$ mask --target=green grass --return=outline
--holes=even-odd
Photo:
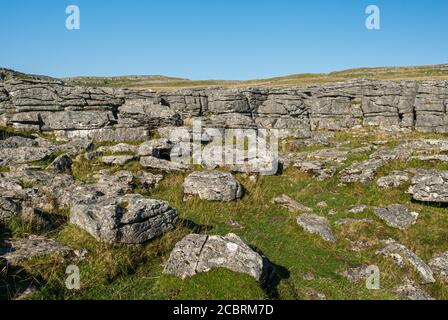
[[[368,185],[358,184],[340,185],[339,174],[332,178],[321,182],[307,174],[290,167],[282,176],[261,176],[256,183],[239,173],[237,177],[247,191],[240,201],[226,203],[208,202],[193,198],[184,203],[182,186],[186,173],[168,174],[158,188],[147,194],[152,198],[166,200],[177,209],[184,222],[174,230],[143,246],[106,245],[98,242],[85,232],[76,227],[63,223],[55,230],[41,231],[74,248],[86,248],[88,252],[87,259],[77,263],[81,271],[81,291],[69,291],[64,287],[65,267],[70,263],[61,261],[54,257],[34,260],[23,265],[23,272],[40,281],[41,285],[38,292],[33,298],[42,299],[305,299],[311,289],[325,294],[328,299],[399,299],[393,290],[405,276],[418,282],[418,276],[409,266],[403,269],[398,268],[389,260],[374,253],[382,247],[381,240],[393,238],[405,245],[427,262],[433,254],[448,251],[448,209],[412,202],[406,184],[396,189],[379,189],[375,183]],[[162,274],[163,266],[175,244],[190,232],[224,235],[230,232],[237,234],[256,250],[269,258],[278,271],[277,281],[267,288],[261,288],[255,280],[246,275],[218,269],[183,280]],[[329,218],[338,241],[334,243],[327,243],[317,236],[305,233],[296,223],[297,214],[270,203],[273,197],[285,194],[313,209],[318,214]],[[404,204],[420,214],[419,221],[405,232],[388,227],[374,215],[372,208],[361,214],[348,214],[347,209],[353,205],[364,204],[372,207],[389,205],[396,203]],[[337,273],[341,271],[362,264],[374,264],[379,266],[381,271],[381,290],[375,291],[367,290],[363,283],[351,284]],[[377,176],[383,176],[394,170],[410,168],[436,168],[448,170],[448,164],[414,160],[406,162],[393,161],[379,171]],[[82,161],[74,164],[73,173],[79,180],[88,181],[91,173],[104,167],[94,161]],[[439,280],[434,284],[424,286],[424,290],[439,299],[448,299],[448,287]],[[21,236],[34,230],[21,227],[19,221],[12,221],[6,227],[10,236]],[[347,217],[366,218],[373,220],[372,224],[357,223],[338,226],[332,224],[338,219]],[[336,134],[335,142],[348,141],[355,147],[360,139],[347,133]],[[358,252],[351,251],[352,243],[360,240],[372,241],[372,246]],[[351,155],[345,165],[367,159],[370,152]],[[136,172],[142,169],[137,161],[125,168]],[[369,133],[363,141],[374,141],[383,137]],[[312,273],[316,279],[309,281],[302,278],[307,271]],[[393,146],[400,143],[394,138],[389,136],[388,145]],[[316,205],[323,200],[328,204],[328,208],[321,208]],[[229,224],[230,220],[238,222],[243,228],[237,228]],[[330,209],[338,212],[337,216],[327,216]]]

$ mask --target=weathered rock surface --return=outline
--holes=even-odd
[[[106,164],[107,165],[114,165],[123,166],[127,163],[135,159],[135,156],[129,155],[115,155],[111,156],[105,156],[101,158],[102,163]]]
[[[405,172],[401,171],[393,171],[392,173],[387,176],[379,178],[377,181],[377,185],[382,188],[396,188],[403,184],[405,182],[409,181],[410,179],[409,174]]]
[[[305,231],[313,234],[317,234],[323,238],[326,241],[334,242],[336,240],[334,235],[330,227],[329,223],[327,219],[323,217],[311,214],[304,214],[297,217],[297,222]]]
[[[405,279],[404,283],[396,289],[396,292],[403,298],[407,300],[419,301],[432,300],[436,300],[424,291],[418,286],[415,283],[408,279]]]
[[[447,284],[448,282],[448,251],[441,254],[437,255],[436,255],[429,261],[429,265],[435,273],[439,275]]]
[[[57,254],[62,256],[66,256],[72,252],[73,250],[53,240],[42,237],[33,236],[28,239],[14,239],[6,241],[3,247],[0,248],[0,257],[4,258],[9,265],[16,265],[26,260],[34,258],[47,256],[53,254]]]
[[[342,172],[341,177],[341,181],[344,183],[351,183],[355,182],[366,183],[370,183],[373,179],[378,169],[382,167],[385,163],[385,161],[381,159],[370,159],[363,162],[354,163],[349,167]]]
[[[247,274],[256,279],[261,285],[267,282],[272,271],[272,267],[266,258],[254,251],[237,236],[233,234],[229,234],[224,237],[220,236],[213,236],[192,234],[185,237],[184,239],[177,243],[168,260],[164,269],[164,273],[175,275],[184,279],[195,275],[202,272],[207,272],[214,268],[226,268],[235,272]]]
[[[416,223],[418,218],[419,214],[415,212],[413,212],[407,208],[401,205],[394,204],[384,208],[376,208],[374,211],[376,216],[386,222],[386,224],[392,227],[397,228],[401,230],[405,230],[410,226]]]
[[[339,274],[345,278],[351,283],[356,283],[365,280],[369,275],[368,271],[368,267],[367,265],[363,265],[361,266],[360,266],[348,269],[341,272]]]
[[[411,186],[408,191],[413,197],[417,201],[437,203],[448,203],[448,171],[428,170],[430,171],[423,171],[418,174],[413,178],[411,182]]]
[[[301,204],[286,195],[282,195],[278,197],[277,197],[272,200],[273,203],[281,206],[292,212],[297,212],[312,213],[313,211],[312,209]]]
[[[53,161],[48,168],[49,168],[62,172],[71,169],[73,162],[70,157],[66,154],[59,156],[54,160]]]
[[[167,172],[184,171],[188,169],[188,166],[179,162],[170,161],[153,157],[151,156],[147,156],[149,157],[143,157],[140,159],[140,163],[142,167],[146,168],[159,170]]]
[[[232,201],[241,198],[243,194],[243,189],[241,185],[231,173],[216,171],[206,171],[202,172],[195,172],[186,177],[184,184],[184,193],[186,197],[197,195],[201,200],[218,201]]]
[[[434,283],[435,281],[431,268],[420,258],[418,256],[403,245],[393,240],[388,240],[385,247],[376,253],[382,255],[392,258],[395,263],[400,266],[404,266],[406,262],[410,264],[419,275],[421,279],[422,284]]]
[[[133,194],[129,195],[110,197],[102,197],[98,200],[89,202],[86,204],[77,204],[72,207],[70,211],[70,222],[80,227],[88,232],[98,240],[108,243],[114,243],[137,244],[146,242],[174,228],[178,220],[178,216],[176,210],[170,207],[168,203],[159,200],[147,199],[140,195]]]

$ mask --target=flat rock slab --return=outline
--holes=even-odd
[[[447,284],[448,282],[448,251],[441,254],[437,255],[436,255],[430,260],[429,265],[435,273],[439,275]]]
[[[370,159],[365,161],[352,164],[351,166],[344,170],[341,174],[341,182],[346,183],[353,183],[358,182],[366,184],[371,182],[373,180],[374,176],[379,169],[387,162],[382,159]]]
[[[288,196],[286,195],[282,195],[280,196],[275,198],[271,201],[275,204],[277,204],[285,208],[291,212],[297,212],[312,213],[313,211],[314,210],[294,200]]]
[[[310,233],[319,235],[326,241],[334,242],[336,240],[334,235],[330,227],[328,220],[325,218],[317,215],[309,214],[304,214],[297,217],[297,222],[305,231]]]
[[[121,196],[107,196],[74,205],[70,211],[70,222],[84,229],[99,241],[110,243],[139,244],[146,242],[174,228],[178,220],[178,214],[167,202],[159,200],[148,199],[140,195],[134,194]]]
[[[184,279],[195,275],[202,272],[207,272],[214,268],[225,268],[240,273],[245,273],[256,279],[261,285],[267,282],[272,271],[272,267],[266,258],[254,251],[237,236],[233,234],[229,234],[225,236],[210,236],[206,235],[190,234],[177,243],[168,260],[164,269],[164,273],[178,276]]]
[[[230,173],[215,171],[206,171],[202,172],[195,172],[186,177],[184,184],[184,193],[186,197],[197,195],[201,200],[218,201],[232,201],[241,198],[243,194],[243,188],[236,178]]]
[[[394,204],[384,208],[376,208],[374,211],[376,216],[385,221],[387,225],[402,230],[404,230],[416,223],[419,215],[418,213],[414,212],[403,206],[398,204]]]
[[[408,173],[403,171],[393,171],[393,172],[388,175],[389,176],[382,177],[377,180],[377,185],[382,188],[396,188],[403,184],[403,183],[407,182],[411,179],[410,178]]]
[[[9,265],[17,265],[24,261],[34,258],[43,257],[54,254],[57,254],[62,256],[66,256],[72,252],[72,249],[53,240],[42,237],[33,236],[28,239],[14,239],[6,241],[6,243],[0,250],[0,258],[4,258]]]
[[[414,200],[423,202],[438,203],[448,203],[448,171],[432,170],[424,171],[419,173],[412,179],[410,189],[409,187],[408,193],[412,195]]]
[[[413,282],[408,279],[405,279],[404,283],[395,290],[397,294],[399,294],[402,298],[408,300],[417,301],[436,300],[428,294]]]
[[[424,284],[434,283],[435,281],[432,269],[420,258],[413,252],[407,248],[403,245],[399,243],[394,240],[387,240],[385,247],[377,252],[377,254],[392,258],[398,266],[403,267],[406,262],[410,264],[419,275],[421,279],[421,283]]]
[[[105,156],[101,158],[102,163],[106,164],[107,165],[114,165],[123,166],[127,163],[135,159],[135,156],[129,155],[117,155],[113,156]]]
[[[339,273],[342,277],[346,278],[350,283],[357,283],[361,281],[366,280],[369,275],[368,270],[368,266],[366,265],[361,265],[363,266],[353,267],[355,268],[350,268]]]
[[[163,159],[156,158],[156,157],[149,156],[147,157],[143,157],[140,159],[140,163],[142,167],[146,168],[159,170],[167,172],[169,172],[184,171],[188,169],[188,166],[184,164],[177,162],[168,161]]]

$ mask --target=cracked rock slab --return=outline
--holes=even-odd
[[[236,178],[230,173],[215,171],[206,171],[202,172],[195,172],[186,177],[184,184],[184,193],[186,197],[197,195],[201,200],[216,201],[233,201],[241,198],[243,194],[243,188]]]
[[[5,245],[0,250],[0,258],[4,258],[9,265],[17,265],[24,261],[34,258],[47,256],[53,254],[57,254],[65,257],[72,252],[72,249],[53,240],[42,237],[32,236],[28,239],[14,239],[6,241]]]
[[[408,173],[401,171],[393,171],[392,173],[387,176],[379,178],[377,181],[377,185],[382,188],[396,188],[403,184],[403,183],[408,182],[410,178]]]
[[[419,257],[413,252],[407,248],[403,245],[399,243],[394,240],[387,240],[385,247],[376,253],[393,259],[393,260],[398,266],[403,267],[405,264],[405,262],[409,263],[419,275],[421,279],[421,283],[424,284],[434,283],[435,281],[432,269]]]
[[[302,227],[305,231],[312,234],[316,234],[322,237],[326,241],[332,242],[336,241],[335,237],[330,227],[328,220],[325,218],[317,215],[309,214],[303,214],[298,217],[297,220],[298,225]]]
[[[414,200],[423,202],[438,203],[448,203],[448,171],[432,170],[424,171],[419,173],[412,179],[410,189],[409,187],[408,193],[412,195]]]
[[[266,284],[273,269],[267,259],[253,250],[238,237],[234,234],[229,234],[225,236],[213,236],[194,234],[190,234],[176,244],[164,268],[164,273],[177,276],[183,279],[190,277],[202,272],[207,272],[215,268],[225,268],[235,272],[247,274],[254,278],[261,284]]]
[[[418,213],[414,212],[403,206],[398,204],[394,204],[384,208],[376,208],[374,211],[376,216],[385,221],[387,225],[402,230],[404,230],[416,223],[419,215]]]
[[[159,200],[148,199],[140,195],[134,194],[121,196],[101,197],[99,199],[77,204],[72,207],[70,211],[70,222],[85,230],[98,240],[107,243],[141,244],[148,241],[174,228],[178,220],[178,214],[167,202]]]
[[[428,294],[413,282],[408,279],[405,279],[404,283],[395,290],[396,293],[400,295],[403,299],[416,301],[435,300],[435,299]]]

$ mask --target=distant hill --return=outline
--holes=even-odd
[[[265,86],[273,87],[282,86],[299,86],[344,81],[361,78],[399,80],[424,80],[429,79],[448,80],[448,64],[435,65],[408,67],[393,67],[359,68],[333,72],[329,73],[309,74],[296,74],[279,77],[242,81],[232,80],[192,80],[181,78],[158,76],[135,76],[113,77],[80,77],[63,79],[69,83],[79,85],[115,87],[143,88],[152,89],[168,89],[191,88],[214,87],[236,87]]]
[[[73,77],[60,79],[60,80],[45,76],[33,75],[26,74],[3,68],[0,68],[0,80],[6,80],[11,78],[38,79],[57,81],[63,81],[69,84],[81,86],[96,87],[120,87],[150,89],[160,89],[165,90],[187,88],[224,87],[228,88],[237,87],[252,87],[256,86],[265,87],[300,86],[344,81],[363,78],[387,80],[425,80],[429,79],[440,80],[448,80],[448,64],[437,65],[402,67],[359,68],[327,73],[305,74],[296,74],[279,77],[242,81],[232,80],[191,80],[183,78],[157,75],[139,75],[104,77]]]
[[[0,67],[0,81],[6,81],[12,79],[24,79],[37,80],[41,80],[52,81],[61,82],[61,80],[59,79],[53,78],[48,76],[40,75],[27,74],[16,71],[9,69]]]

